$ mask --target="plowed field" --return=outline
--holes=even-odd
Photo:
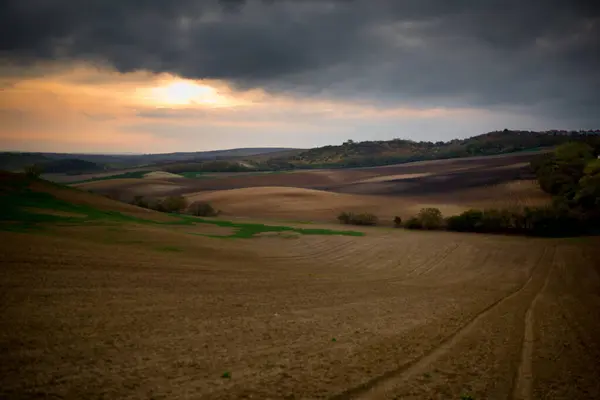
[[[190,235],[183,226],[123,226],[56,226],[40,232],[0,232],[2,315],[0,338],[2,352],[0,397],[14,399],[51,398],[94,399],[281,399],[353,398],[458,399],[468,395],[475,399],[600,399],[600,255],[598,239],[543,240],[495,236],[368,229],[365,237],[334,236],[257,237],[250,239],[224,239]]]

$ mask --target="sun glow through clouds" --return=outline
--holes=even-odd
[[[159,86],[147,89],[143,91],[142,96],[150,102],[159,106],[185,106],[194,105],[223,106],[228,105],[229,101],[223,96],[218,93],[213,87],[188,80],[177,79],[172,81],[163,83]]]

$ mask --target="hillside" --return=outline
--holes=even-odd
[[[289,162],[297,168],[349,167],[379,166],[416,161],[502,154],[523,151],[537,150],[556,146],[569,141],[582,141],[590,143],[595,147],[600,147],[600,131],[579,132],[555,131],[540,132],[503,130],[492,132],[461,140],[456,139],[446,142],[419,142],[408,140],[396,139],[388,141],[373,141],[355,142],[350,140],[338,146],[327,146],[308,150],[292,157]]]
[[[33,164],[38,164],[46,162],[51,161],[51,159],[41,153],[32,153],[10,152],[4,152],[0,154],[0,170],[13,171],[21,171],[26,167]]]
[[[167,221],[172,219],[170,216],[150,210],[137,207],[121,202],[111,200],[103,196],[37,179],[30,179],[21,174],[0,171],[0,222],[27,223],[43,222],[54,217],[80,218],[111,217],[118,216],[132,218],[141,218],[156,221]]]
[[[312,229],[241,223],[219,220],[206,220],[178,213],[170,214],[139,207],[75,188],[56,184],[40,179],[30,178],[23,174],[0,172],[0,231],[26,232],[32,229],[51,229],[57,226],[68,227],[80,227],[103,226],[119,224],[141,225],[147,228],[184,229],[187,235],[205,234],[206,228],[226,228],[226,237],[249,238],[262,233],[283,231],[304,235],[326,235],[363,236],[360,232],[346,230]]]
[[[107,168],[103,165],[92,162],[74,158],[55,160],[40,163],[36,163],[44,173],[49,173],[56,174],[60,173],[73,174],[77,174],[99,172],[103,171]]]
[[[181,152],[158,154],[88,154],[66,153],[40,153],[4,152],[0,153],[0,169],[17,172],[32,164],[44,165],[53,162],[61,162],[77,160],[106,166],[113,169],[130,168],[139,166],[167,164],[186,161],[204,161],[256,156],[272,153],[277,154],[287,154],[298,150],[296,149],[274,147],[276,148],[241,148],[211,151]],[[81,164],[69,169],[61,168],[61,172],[69,173],[78,171]]]
[[[386,141],[372,141],[356,142],[349,140],[340,145],[319,147],[307,150],[279,148],[245,148],[200,152],[184,152],[161,154],[129,155],[68,154],[46,153],[0,153],[0,169],[18,171],[31,164],[56,165],[64,173],[100,172],[90,165],[82,170],[82,162],[94,163],[108,171],[132,170],[137,167],[147,170],[161,170],[174,173],[239,172],[282,171],[303,169],[368,167],[389,165],[420,161],[506,154],[520,152],[543,151],[570,141],[579,141],[588,143],[596,148],[600,148],[600,131],[547,131],[543,132],[503,130],[488,133],[461,140],[457,139],[445,142],[431,142],[397,139]]]
[[[341,145],[320,147],[302,151],[286,151],[215,161],[197,160],[193,162],[172,163],[162,167],[167,171],[178,173],[193,171],[218,172],[274,171],[303,169],[369,167],[391,165],[419,161],[494,155],[522,152],[543,151],[570,141],[583,141],[600,148],[600,131],[579,132],[555,131],[540,132],[503,130],[484,134],[461,140],[457,139],[445,142],[431,142],[397,139],[386,141],[370,141],[356,142],[349,140]]]

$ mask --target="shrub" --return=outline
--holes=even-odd
[[[525,208],[526,232],[538,236],[559,236],[574,235],[586,233],[589,224],[585,214],[580,214],[575,210],[569,210],[559,209],[552,207]]]
[[[419,213],[417,217],[421,224],[423,229],[431,230],[443,228],[444,224],[444,220],[442,214],[440,210],[436,208],[423,208]]]
[[[187,205],[187,200],[182,196],[169,196],[160,202],[158,208],[160,209],[157,211],[161,211],[169,213],[181,212]]]
[[[422,229],[423,227],[421,222],[419,218],[417,217],[412,217],[408,219],[405,224],[405,228],[410,229]]]
[[[398,228],[402,226],[402,221],[401,217],[397,216],[395,216],[393,221],[396,228]]]
[[[586,215],[563,206],[554,205],[542,207],[526,207],[522,210],[488,209],[483,211],[475,210],[464,211],[461,215],[449,217],[446,221],[448,230],[471,232],[500,233],[519,233],[537,236],[561,236],[585,233],[591,226]]]
[[[351,213],[343,212],[339,214],[337,218],[340,223],[345,224],[349,224],[351,219]]]
[[[362,214],[357,214],[352,216],[351,220],[351,224],[358,225],[372,226],[377,224],[378,222],[378,217],[373,214],[369,213],[360,213]]]
[[[478,210],[473,209],[464,212],[459,215],[450,217],[446,219],[447,230],[458,231],[477,231],[480,227],[482,222],[483,216],[483,212]]]
[[[378,217],[373,214],[369,213],[364,213],[356,214],[352,213],[342,212],[337,217],[340,223],[347,224],[367,226],[372,226],[378,224]]]
[[[481,226],[479,228],[480,231],[485,232],[504,232],[508,231],[512,229],[511,214],[507,210],[487,209],[482,212]]]
[[[594,149],[590,146],[584,143],[573,142],[564,144],[556,148],[554,152],[543,156],[536,159],[531,162],[531,166],[537,177],[541,188],[545,191],[551,194],[565,197],[571,199],[575,196],[578,189],[578,183],[585,173],[586,165],[594,160]]]
[[[167,212],[164,206],[162,201],[155,199],[154,199],[148,202],[148,208],[159,212]]]
[[[220,212],[214,209],[210,203],[201,201],[193,202],[188,209],[188,211],[191,215],[203,217],[210,217],[217,216]]]

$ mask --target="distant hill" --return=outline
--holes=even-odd
[[[49,158],[40,153],[30,153],[8,152],[0,153],[0,170],[13,171],[21,171],[27,166],[34,164],[38,164],[50,161]]]
[[[506,154],[524,151],[542,151],[569,141],[585,141],[600,149],[600,131],[581,132],[555,131],[540,132],[503,130],[488,133],[461,140],[457,139],[446,142],[430,142],[399,139],[384,141],[370,141],[356,142],[349,140],[340,145],[320,147],[302,151],[301,150],[277,152],[256,156],[244,157],[224,158],[217,161],[197,160],[193,162],[172,163],[163,167],[164,170],[175,173],[182,173],[191,171],[208,172],[235,172],[288,170],[301,169],[367,167],[397,164],[417,161]]]
[[[42,169],[43,173],[49,174],[54,173],[77,174],[99,172],[106,170],[105,166],[92,162],[79,159],[63,159],[59,160],[55,160],[38,163],[36,164]]]
[[[159,165],[185,161],[192,161],[219,160],[253,156],[272,153],[279,153],[289,151],[293,151],[297,149],[281,148],[240,148],[223,150],[192,152],[181,152],[161,154],[88,154],[66,153],[34,153],[6,152],[0,153],[0,169],[10,171],[21,171],[27,166],[34,164],[47,164],[51,161],[68,160],[75,159],[104,166],[109,169],[131,168],[140,166]]]
[[[420,142],[398,139],[387,141],[373,141],[355,142],[350,140],[338,146],[328,146],[311,149],[297,154],[286,161],[295,168],[352,167],[362,167],[386,165],[416,161],[502,154],[523,151],[530,151],[553,147],[569,141],[585,141],[598,148],[600,141],[600,131],[579,132],[573,131],[553,131],[541,132],[504,130],[492,132],[461,140],[456,139],[448,142]]]
[[[532,151],[548,149],[569,141],[585,141],[600,150],[600,130],[590,131],[547,131],[541,132],[504,130],[491,132],[466,139],[432,142],[397,139],[385,141],[370,141],[356,142],[349,140],[340,145],[320,147],[306,150],[285,148],[243,148],[198,152],[182,152],[162,154],[120,155],[39,153],[0,153],[0,169],[18,171],[33,163],[51,165],[50,161],[75,159],[97,165],[110,170],[141,167],[178,173],[193,172],[229,172],[274,171],[300,169],[365,167],[397,164],[418,161],[503,154],[524,151]],[[69,167],[67,162],[62,169],[68,173]],[[90,172],[95,167],[89,164]]]

